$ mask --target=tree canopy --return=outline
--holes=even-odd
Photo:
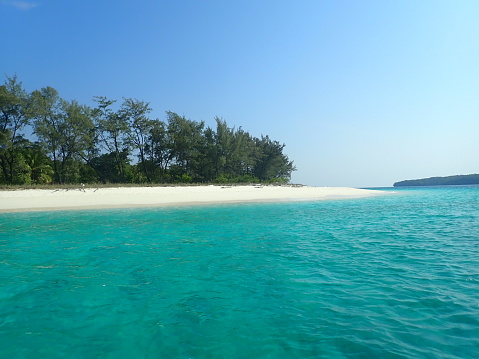
[[[188,119],[168,110],[164,120],[150,118],[152,110],[149,103],[133,98],[126,98],[116,107],[117,101],[102,96],[94,97],[95,107],[79,104],[77,100],[68,101],[60,97],[59,92],[49,86],[30,92],[25,91],[17,76],[7,77],[0,89],[0,184],[100,183],[201,183],[288,182],[295,167],[283,152],[285,145],[264,135],[259,138],[253,136],[241,128],[229,127],[225,120],[216,117],[216,128],[211,128],[204,123]]]

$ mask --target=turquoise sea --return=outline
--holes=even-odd
[[[387,189],[388,195],[361,199],[197,206],[191,207],[41,212],[0,214],[0,358],[303,358],[412,358],[459,359],[479,357],[479,186]]]

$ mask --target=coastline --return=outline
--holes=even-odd
[[[91,209],[114,208],[174,206],[208,204],[252,202],[268,202],[314,200],[367,197],[383,194],[381,191],[341,187],[278,186],[245,185],[237,186],[221,186],[210,185],[206,186],[148,187],[124,187],[46,190],[42,189],[6,190],[0,191],[0,213],[15,212]]]

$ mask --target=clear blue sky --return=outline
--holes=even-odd
[[[92,97],[99,95],[120,100],[124,97],[132,97],[149,102],[154,109],[153,116],[165,120],[164,112],[170,110],[214,127],[214,116],[222,117],[231,126],[242,127],[256,137],[265,134],[286,144],[285,152],[298,166],[291,181],[316,186],[390,186],[397,180],[458,174],[479,173],[479,2],[470,0],[355,1],[209,0],[78,1],[56,0],[0,1],[1,46],[0,71],[9,76],[16,74],[28,91],[47,86],[56,88],[62,97],[93,106]]]

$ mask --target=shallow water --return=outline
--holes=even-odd
[[[399,189],[386,196],[348,200],[203,206],[197,207],[22,213],[0,214],[0,358],[448,358],[477,358],[479,345],[479,186],[461,187]]]

